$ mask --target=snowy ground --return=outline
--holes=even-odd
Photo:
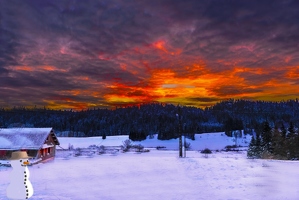
[[[228,145],[232,145],[236,144],[233,137],[227,137],[222,131],[217,133],[213,133],[195,134],[195,140],[186,139],[187,142],[191,144],[192,150],[201,150],[207,148],[214,150],[219,150],[223,149]],[[122,141],[129,139],[128,135],[122,135],[118,136],[107,137],[104,141],[101,137],[74,138],[62,137],[58,138],[61,144],[60,146],[67,149],[69,144],[73,145],[75,147],[87,147],[92,144],[98,145],[98,146],[102,145],[107,146],[117,146],[122,145]],[[165,141],[158,140],[156,134],[153,139],[149,139],[139,142],[134,142],[134,144],[141,144],[145,147],[150,148],[154,148],[158,146],[163,146],[167,148],[165,149],[172,150],[178,150],[178,139],[174,139]],[[237,139],[237,145],[244,146],[248,146],[251,139],[251,135],[248,135]]]
[[[146,200],[208,200],[285,200],[299,200],[299,162],[291,161],[251,160],[246,158],[246,152],[235,153],[231,152],[215,152],[207,158],[197,151],[187,151],[187,158],[179,158],[177,150],[159,151],[152,148],[149,153],[136,154],[135,152],[98,155],[92,158],[82,157],[72,157],[68,160],[58,157],[52,162],[36,165],[29,167],[31,175],[30,179],[35,191],[32,200],[123,200],[131,199]],[[9,174],[13,168],[1,167],[0,172],[0,200],[7,200],[5,191],[9,183]],[[80,146],[81,141],[64,141],[59,138],[62,145],[66,145],[70,142],[76,147]],[[205,144],[215,143],[208,140]],[[87,141],[82,141],[83,148]],[[171,145],[164,142],[164,146]],[[94,144],[94,140],[89,144]]]

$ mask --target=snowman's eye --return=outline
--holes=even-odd
[[[19,161],[22,162],[22,160]]]

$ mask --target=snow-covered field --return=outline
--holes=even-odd
[[[190,143],[193,150],[201,150],[207,148],[214,150],[219,150],[224,149],[225,146],[230,145],[234,145],[235,143],[234,138],[228,137],[222,132],[214,133],[196,134],[195,136],[195,140],[186,139],[186,142]],[[64,148],[68,148],[68,145],[71,144],[75,147],[87,147],[92,144],[100,146],[100,145],[109,146],[117,146],[122,145],[122,142],[129,138],[128,135],[122,135],[118,136],[107,137],[104,141],[101,137],[74,138],[62,137],[58,138],[61,144],[60,146]],[[158,146],[163,146],[167,148],[165,149],[172,150],[178,150],[178,139],[174,139],[165,141],[158,140],[156,134],[153,139],[149,139],[139,142],[134,142],[134,144],[140,144],[147,148],[154,148]],[[250,134],[245,136],[237,139],[237,145],[244,146],[248,146],[251,139]]]
[[[207,157],[197,151],[187,151],[187,158],[178,158],[178,152],[174,150],[164,151],[152,149],[149,153],[138,154],[134,152],[98,155],[92,158],[84,157],[72,157],[68,160],[58,157],[54,161],[44,164],[40,164],[29,167],[31,175],[30,179],[35,191],[32,200],[127,200],[133,199],[140,200],[202,200],[277,200],[299,200],[299,161],[279,161],[246,159],[246,152],[215,152]],[[231,142],[231,138],[218,134],[201,135],[203,141],[197,139],[191,144],[194,149],[199,141],[204,142],[203,148],[219,149]],[[101,138],[60,138],[61,146],[68,147],[69,142],[76,147],[84,147],[94,144],[98,145],[97,141]],[[0,170],[0,200],[6,200],[6,189],[9,183],[9,175],[12,169],[3,166]],[[147,147],[164,146],[176,149],[177,140],[169,141],[162,141],[161,145],[154,142],[161,142],[155,139],[140,143]],[[126,136],[108,137],[101,145],[108,145],[109,141],[113,146],[120,145]]]

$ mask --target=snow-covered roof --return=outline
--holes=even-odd
[[[59,144],[58,140],[53,131],[52,128],[2,128],[4,129],[0,129],[0,149],[40,149],[43,145],[49,134],[53,134],[52,137],[53,137],[57,140],[56,144]]]

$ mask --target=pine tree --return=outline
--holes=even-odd
[[[286,156],[285,139],[286,138],[283,138],[281,133],[278,129],[277,127],[276,127],[273,132],[272,143],[272,148],[273,154],[274,154],[276,158],[281,159],[285,158]]]
[[[286,140],[287,144],[287,155],[288,159],[293,159],[295,158],[297,153],[296,152],[296,148],[297,150],[296,145],[297,147],[296,142],[297,144],[296,139],[295,129],[294,126],[292,122],[290,122],[290,125],[288,129],[288,132]]]
[[[247,157],[250,158],[261,158],[261,157],[263,150],[261,146],[261,139],[259,133],[258,135],[257,133],[256,138],[253,136],[252,136],[249,146],[247,153]]]
[[[133,131],[130,131],[129,135],[129,139],[133,141],[140,141],[145,140],[147,136],[144,131],[140,130],[139,131],[135,130],[131,130]]]
[[[286,138],[286,134],[287,132],[283,123],[282,122],[281,130],[281,134],[282,138],[286,139],[284,138]]]
[[[288,131],[287,138],[293,138],[295,134],[295,130],[294,126],[292,122],[290,122],[290,127],[289,125]]]
[[[262,135],[261,135],[262,137],[262,141],[261,145],[264,151],[267,151],[271,153],[272,151],[271,143],[272,141],[272,136],[271,127],[270,127],[268,122],[266,121],[265,123],[264,121]]]
[[[258,134],[256,136],[256,146],[257,158],[261,158],[261,157],[263,150],[261,143],[262,144],[261,136]]]
[[[252,136],[248,149],[247,153],[247,157],[250,158],[254,158],[258,157],[255,155],[257,154],[256,149],[256,141],[254,137],[255,136]]]

